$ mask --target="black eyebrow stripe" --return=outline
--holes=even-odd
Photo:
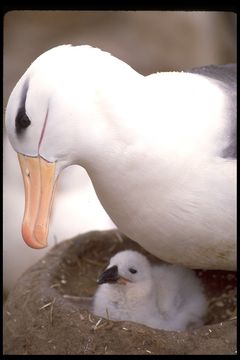
[[[25,107],[26,101],[29,85],[29,81],[30,80],[26,79],[24,85],[23,83],[22,89],[20,101],[18,109],[15,120],[15,129],[17,134],[20,135],[21,135],[23,128],[20,124],[19,121],[24,114],[27,116],[26,113],[26,109]]]

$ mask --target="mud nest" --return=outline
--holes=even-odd
[[[4,305],[3,324],[4,343],[3,344],[4,354],[150,354],[236,354],[236,273],[224,271],[208,271],[196,270],[198,276],[202,278],[209,301],[209,310],[205,325],[197,329],[182,332],[158,330],[139,324],[125,321],[121,322],[115,322],[95,316],[89,311],[91,299],[96,289],[96,279],[108,262],[112,255],[124,249],[135,249],[148,256],[151,262],[159,261],[143,249],[136,243],[125,237],[116,230],[90,232],[58,244],[39,261],[25,272],[9,295]]]

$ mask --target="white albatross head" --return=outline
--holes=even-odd
[[[108,132],[108,125],[102,98],[105,88],[108,98],[112,90],[112,85],[117,83],[120,87],[124,79],[123,73],[127,73],[128,77],[140,75],[122,61],[99,49],[86,45],[79,46],[63,45],[52,49],[44,53],[33,62],[18,82],[10,95],[6,111],[6,127],[8,136],[12,145],[18,156],[24,181],[25,193],[25,209],[22,227],[22,234],[25,241],[30,247],[37,248],[46,247],[50,214],[56,180],[62,169],[73,164],[80,164],[84,166],[86,160],[94,159],[100,144],[107,140],[102,135]],[[114,86],[115,90],[119,86]]]

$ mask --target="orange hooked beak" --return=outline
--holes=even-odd
[[[55,180],[56,164],[47,161],[40,157],[32,157],[24,155],[18,153],[18,158],[20,165],[24,182],[25,194],[25,208],[22,226],[22,235],[25,242],[32,248],[43,248],[47,246],[47,241],[49,222],[55,186]]]

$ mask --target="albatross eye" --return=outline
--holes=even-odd
[[[128,269],[130,273],[131,272],[133,274],[137,273],[137,269],[136,271],[134,268],[130,268]]]
[[[28,127],[31,123],[31,122],[26,114],[24,109],[20,109],[18,112],[15,122],[16,132],[19,133],[24,129]]]

